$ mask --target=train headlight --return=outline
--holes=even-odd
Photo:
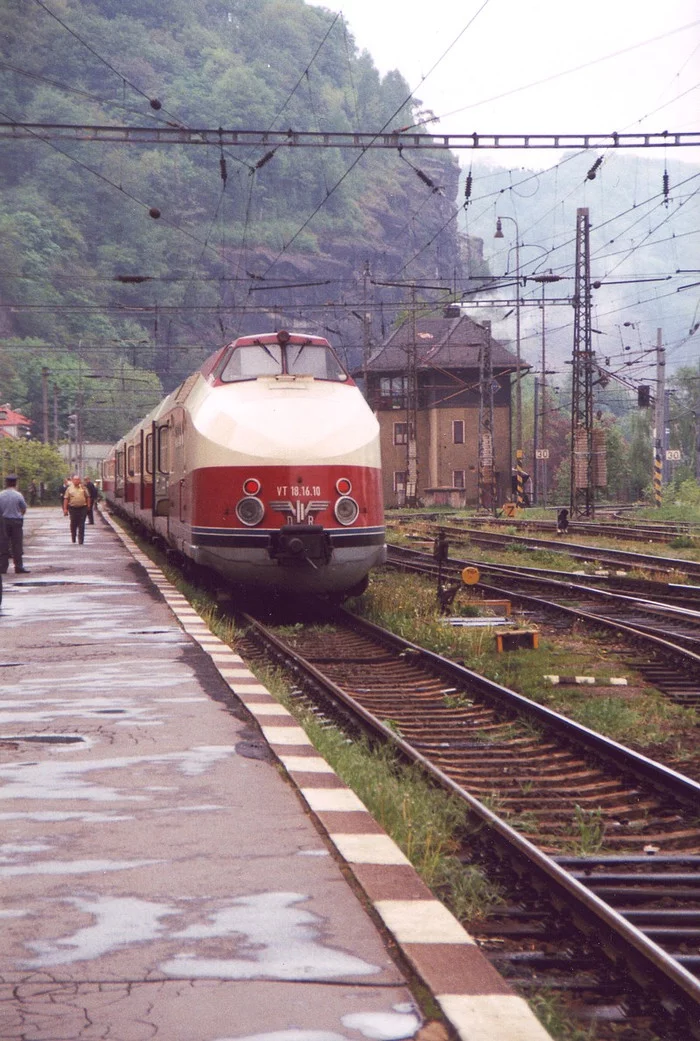
[[[352,525],[359,515],[359,505],[354,499],[348,496],[343,496],[336,501],[334,508],[334,513],[336,518],[339,523],[345,526]]]
[[[235,509],[236,515],[243,525],[250,526],[254,526],[258,524],[262,521],[264,515],[265,509],[263,502],[259,499],[253,496],[249,496],[240,500],[236,505]]]

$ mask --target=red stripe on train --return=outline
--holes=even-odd
[[[288,504],[299,517],[313,511],[313,522],[328,528],[340,528],[333,513],[333,506],[341,496],[349,494],[359,505],[360,513],[353,527],[379,526],[384,523],[382,499],[381,472],[374,468],[358,466],[317,466],[300,464],[292,466],[205,467],[194,471],[183,489],[184,494],[194,505],[191,523],[197,526],[242,528],[234,508],[239,500],[252,493],[265,504],[266,514],[260,526],[277,527],[289,519],[289,511],[273,510],[267,505],[271,502]],[[321,510],[313,509],[313,503],[329,502],[328,508]]]

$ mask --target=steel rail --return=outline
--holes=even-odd
[[[502,564],[466,559],[449,558],[448,565],[454,566],[456,573],[465,566],[473,566],[483,573],[501,575],[518,579],[532,578],[539,581],[550,579],[555,582],[574,582],[588,590],[586,583],[604,584],[612,591],[641,600],[653,600],[662,605],[667,602],[691,609],[700,605],[700,586],[683,583],[671,583],[639,578],[632,578],[625,573],[619,574],[608,571],[588,574],[581,572],[563,571],[550,568],[540,568],[518,564]],[[418,565],[422,559],[424,566],[420,568],[434,577],[437,572],[437,567],[429,556],[409,547],[389,544],[389,564],[405,563]]]
[[[625,622],[576,607],[495,585],[479,580],[478,588],[499,598],[515,598],[533,608],[568,615],[586,622],[593,627],[606,628],[637,642],[641,639],[665,658],[676,662],[680,659],[700,676],[700,655],[684,644],[654,633],[649,625],[630,621]],[[512,575],[517,581],[552,585],[573,592],[577,591],[583,596],[598,596],[601,600],[620,598],[620,594],[570,582],[563,582],[547,577],[538,578],[534,575],[523,575],[512,571]],[[417,566],[416,570],[436,576],[437,572],[436,565],[426,559]],[[468,562],[450,558],[449,564],[458,574]],[[639,603],[641,609],[648,600],[626,596],[625,600]],[[508,568],[495,564],[500,574],[508,575]],[[411,563],[405,560],[397,565],[412,568]],[[667,605],[658,603],[659,609],[667,611]],[[477,565],[487,571],[490,565]],[[692,615],[697,616],[697,611],[691,611]]]
[[[651,556],[633,551],[627,551],[588,546],[575,543],[543,539],[518,535],[482,532],[477,529],[442,527],[448,535],[461,536],[476,544],[483,543],[498,545],[518,543],[536,548],[549,549],[568,554],[577,559],[593,559],[637,567],[641,570],[672,571],[681,573],[700,579],[700,563],[681,558]]]
[[[667,1001],[675,1001],[689,1014],[697,1016],[700,1005],[700,981],[655,943],[528,840],[507,824],[389,727],[378,719],[310,662],[288,647],[255,618],[244,614],[244,621],[266,642],[274,646],[278,654],[295,662],[295,672],[303,671],[313,683],[319,685],[375,733],[398,748],[409,760],[417,763],[444,788],[460,798],[493,834],[525,858],[530,868],[537,872],[550,892],[554,889],[559,900],[570,910],[573,903],[578,912],[584,932],[591,929],[590,915],[594,917],[601,931],[599,936],[615,956],[623,955],[638,983],[648,985],[650,973]],[[601,750],[605,747],[608,759],[626,759],[626,767],[648,778],[653,775],[663,778],[665,786],[684,792],[696,807],[700,798],[700,785],[623,747],[552,711],[455,663],[338,608],[336,617],[390,646],[422,657],[444,674],[467,681],[502,706],[507,702],[559,731],[567,731],[584,745]],[[700,1038],[700,1022],[692,1026]]]

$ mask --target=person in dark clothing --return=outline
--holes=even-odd
[[[569,522],[568,517],[570,512],[565,507],[558,511],[557,520],[557,534],[564,534],[568,531]]]
[[[27,507],[24,497],[16,488],[17,477],[13,475],[8,475],[5,480],[6,487],[0,494],[0,573],[7,573],[10,555],[14,562],[15,573],[28,573],[29,569],[23,567],[23,520]]]
[[[94,508],[99,498],[99,492],[95,484],[89,479],[85,483],[85,487],[89,495],[90,500],[87,512],[87,520],[89,524],[94,525]]]

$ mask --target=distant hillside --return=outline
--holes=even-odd
[[[456,219],[459,165],[451,153],[402,154],[398,150],[267,147],[207,147],[200,145],[119,144],[34,137],[2,142],[0,316],[4,346],[30,342],[50,352],[25,372],[26,352],[12,355],[8,370],[16,405],[38,411],[42,394],[36,375],[48,363],[58,382],[58,408],[67,415],[84,374],[114,373],[117,360],[156,373],[166,388],[172,387],[222,341],[281,321],[331,336],[353,365],[359,361],[364,340],[381,340],[408,294],[397,282],[461,281],[465,257],[474,269],[484,270],[460,235]],[[23,0],[5,0],[0,48],[0,110],[17,123],[315,131],[383,130],[409,125],[418,120],[418,107],[398,72],[381,77],[366,53],[359,54],[340,17],[297,0],[62,0],[55,17]],[[79,373],[68,388],[56,354],[76,356]],[[110,438],[104,416],[91,436]]]

